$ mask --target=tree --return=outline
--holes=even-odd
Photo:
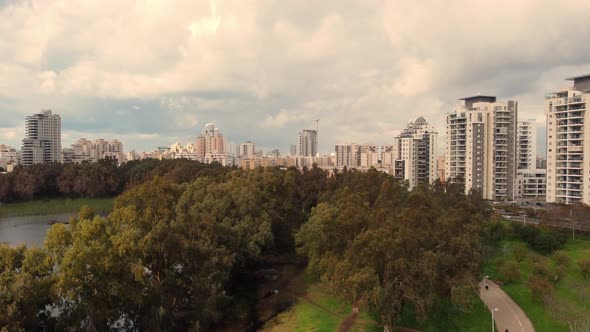
[[[520,280],[520,271],[518,265],[513,263],[514,262],[506,262],[501,268],[499,272],[503,279],[504,280],[508,282],[512,282]]]
[[[584,279],[588,279],[590,276],[590,259],[583,259],[577,262],[581,273]]]
[[[570,265],[571,261],[571,258],[563,251],[558,251],[553,254],[553,258],[557,266],[563,267],[566,268]]]
[[[544,303],[553,296],[554,287],[545,277],[533,274],[529,278],[527,284],[531,293],[533,299],[539,302]]]
[[[528,251],[524,246],[520,245],[514,245],[512,248],[512,252],[517,264],[520,264],[528,255]]]

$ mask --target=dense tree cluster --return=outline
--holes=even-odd
[[[490,210],[479,195],[464,195],[456,184],[420,187],[410,192],[405,185],[382,173],[373,170],[365,173],[347,171],[330,176],[316,167],[308,170],[261,168],[251,171],[214,167],[205,168],[188,163],[180,166],[149,161],[118,170],[119,183],[131,187],[116,199],[114,211],[107,217],[102,217],[85,208],[67,226],[58,224],[51,228],[42,249],[0,247],[0,325],[12,330],[106,330],[119,327],[140,330],[204,330],[237,312],[237,288],[248,274],[254,274],[258,264],[270,256],[293,255],[297,252],[335,293],[378,312],[386,326],[392,326],[406,307],[413,307],[421,318],[426,317],[441,300],[450,299],[460,307],[468,307],[474,294],[481,260],[482,223]],[[76,187],[76,174],[70,188]]]
[[[12,173],[0,174],[0,202],[10,202],[31,200],[35,198],[70,197],[84,197],[88,198],[103,197],[113,197],[132,187],[145,182],[157,176],[163,176],[168,182],[179,183],[189,182],[197,177],[206,175],[217,176],[222,176],[228,169],[218,164],[208,165],[193,161],[185,160],[158,160],[152,159],[128,162],[117,168],[115,160],[106,158],[95,163],[86,162],[79,164],[41,164],[16,168]]]
[[[439,185],[433,187],[421,186],[411,192],[391,178],[387,178],[362,190],[356,186],[343,186],[324,198],[312,212],[309,221],[302,226],[297,236],[298,250],[309,258],[309,269],[315,272],[338,294],[347,298],[354,303],[365,304],[380,314],[382,320],[386,327],[393,327],[401,312],[409,306],[415,310],[419,318],[425,318],[442,300],[449,299],[461,308],[468,308],[476,292],[482,252],[482,223],[489,214],[489,209],[479,195],[464,196],[452,185],[446,188]],[[371,174],[367,174],[363,184],[370,183]]]

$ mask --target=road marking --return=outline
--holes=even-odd
[[[495,289],[492,289],[494,292],[500,299],[512,312],[516,318],[523,332],[526,332],[523,326],[521,321],[518,316],[514,311],[510,305],[505,301],[501,293],[500,295]]]

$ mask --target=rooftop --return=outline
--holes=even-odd
[[[590,74],[583,74],[585,75],[581,75],[565,78],[565,80],[574,81],[578,79],[586,78],[590,78]]]
[[[468,97],[460,98],[459,99],[459,100],[463,100],[468,101],[466,100],[481,99],[494,99],[495,101],[496,97],[495,96],[477,95]]]

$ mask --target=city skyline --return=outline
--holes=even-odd
[[[23,136],[22,117],[43,109],[51,109],[63,117],[63,145],[67,146],[79,138],[119,137],[131,149],[148,151],[160,145],[191,140],[206,123],[212,122],[223,128],[229,139],[236,143],[251,140],[264,150],[278,148],[285,154],[300,128],[313,128],[313,120],[321,118],[319,152],[330,152],[335,144],[354,141],[377,144],[387,143],[416,117],[423,116],[441,132],[445,112],[453,109],[458,97],[479,93],[494,95],[503,100],[518,100],[522,119],[535,118],[538,128],[539,146],[544,146],[543,93],[559,89],[561,78],[590,72],[590,51],[585,42],[589,24],[583,14],[590,4],[576,0],[555,13],[550,2],[479,3],[464,9],[464,2],[426,3],[431,10],[423,11],[421,5],[407,3],[321,2],[310,16],[308,8],[298,2],[258,3],[211,1],[178,3],[156,2],[117,5],[104,1],[72,7],[40,2],[3,1],[0,5],[1,33],[8,38],[0,47],[0,71],[5,79],[0,96],[0,143],[18,147]],[[560,52],[548,52],[558,44]],[[154,31],[165,38],[152,38]],[[418,22],[429,21],[429,29]]]

